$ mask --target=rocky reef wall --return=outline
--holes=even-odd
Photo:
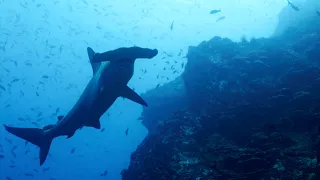
[[[158,125],[159,121],[164,119],[177,110],[182,109],[187,107],[187,99],[184,86],[183,79],[180,77],[169,83],[151,90],[144,94],[142,94],[143,99],[145,99],[148,103],[148,107],[144,108],[141,116],[139,120],[142,120],[142,124],[148,129],[149,133],[153,133]]]
[[[320,35],[320,26],[313,25],[320,22],[320,18],[307,28],[299,29],[289,28],[283,35],[265,39],[256,39],[235,43],[228,39],[216,37],[202,43],[196,47],[190,47],[187,55],[188,61],[184,74],[178,83],[167,89],[175,89],[175,86],[183,87],[185,95],[182,103],[177,103],[180,110],[171,111],[171,116],[157,118],[149,121],[152,131],[132,155],[130,165],[122,174],[123,180],[182,180],[186,179],[205,180],[216,179],[220,180],[239,179],[288,179],[292,180],[313,179],[320,179],[318,165],[320,158]],[[151,112],[143,118],[157,114],[157,109],[161,109],[160,105]]]
[[[320,9],[320,1],[318,0],[291,0],[292,3],[299,8],[299,11],[295,11],[291,6],[287,6],[278,14],[279,20],[278,25],[274,32],[273,36],[278,36],[282,35],[284,31],[288,32],[287,29],[290,28],[294,27],[295,29],[299,29],[310,28],[310,23],[314,23],[313,22],[317,23],[317,17],[318,15],[316,11]]]

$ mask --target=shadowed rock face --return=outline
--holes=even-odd
[[[256,39],[249,42],[244,40],[239,43],[217,37],[202,43],[196,47],[190,47],[187,55],[188,61],[182,79],[183,83],[167,85],[167,89],[175,89],[177,85],[184,84],[185,102],[178,105],[186,103],[186,106],[163,117],[165,113],[155,110],[168,105],[165,100],[150,112],[146,109],[143,121],[152,123],[152,131],[132,155],[130,165],[122,174],[123,180],[163,180],[167,179],[178,180],[196,179],[207,180],[216,179],[220,180],[237,179],[288,179],[293,180],[310,179],[319,179],[319,169],[316,165],[320,158],[320,127],[320,89],[320,26],[313,27],[296,30],[290,29],[282,35],[268,39]],[[158,96],[164,91],[155,90],[149,98],[159,100]],[[149,121],[151,116],[157,116],[161,113],[161,118]]]
[[[185,88],[184,87],[183,81],[180,77],[169,83],[151,90],[141,96],[149,103],[149,107],[145,108],[144,109],[140,119],[141,119],[144,126],[148,129],[149,133],[153,133],[160,120],[162,120],[172,113],[182,108],[185,108],[187,103],[186,102]]]
[[[305,31],[304,28],[311,28],[315,27],[317,26],[315,25],[320,23],[317,18],[318,14],[317,13],[317,8],[320,8],[320,1],[316,0],[292,0],[290,1],[300,8],[299,12],[293,10],[291,6],[287,6],[278,14],[279,20],[278,25],[273,34],[274,36],[278,36],[283,35],[284,32],[289,33],[287,29],[291,27],[296,27],[295,31]],[[310,27],[309,24],[314,24],[314,26]]]

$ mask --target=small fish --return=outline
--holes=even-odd
[[[16,158],[16,153],[13,151],[11,151],[12,156],[15,158]]]
[[[226,17],[224,16],[219,17],[216,21],[217,22],[224,20]]]
[[[30,123],[36,126],[39,127],[39,124],[36,122],[32,122]]]
[[[43,113],[42,112],[38,112],[37,117],[43,116],[42,115]]]
[[[20,90],[20,95],[23,96],[24,96],[24,92]]]
[[[17,119],[20,121],[25,121],[25,119],[20,117]]]
[[[88,2],[84,0],[82,0],[83,3],[87,5],[88,5]]]
[[[50,77],[47,75],[43,75],[42,78],[48,79]]]
[[[108,173],[107,169],[106,171],[103,171],[105,172],[99,175],[101,176],[106,176]]]
[[[12,178],[7,176],[6,179],[7,180],[12,180]]]
[[[170,28],[171,32],[173,30],[174,20],[171,24]]]
[[[292,8],[293,9],[296,11],[299,11],[299,8],[293,4],[288,0],[287,1],[289,6],[290,5]]]
[[[128,127],[125,132],[126,136],[128,135]]]
[[[32,63],[25,63],[26,66],[32,66]]]
[[[45,172],[51,169],[49,168],[51,167],[46,167],[48,168],[43,168],[43,172]]]
[[[221,10],[221,9],[217,10],[212,10],[211,9],[210,14],[216,14],[222,11]]]
[[[34,175],[30,173],[25,173],[24,175],[29,177],[33,177]]]
[[[18,78],[16,78],[12,80],[11,83],[17,82],[21,80]]]
[[[1,90],[6,91],[6,88],[0,84],[0,89],[3,89]]]
[[[103,128],[102,127],[101,132],[104,132],[105,130],[105,128]]]
[[[12,140],[11,140],[7,138],[4,139],[9,143],[12,144]]]
[[[10,70],[6,68],[3,67],[3,68],[8,74],[10,71]]]
[[[73,154],[75,152],[75,148],[72,148],[71,150],[71,154]]]

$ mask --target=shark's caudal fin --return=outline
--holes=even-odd
[[[92,67],[93,73],[94,74],[97,72],[101,64],[101,62],[94,62],[94,58],[96,53],[95,53],[93,49],[89,47],[87,47],[87,51],[90,62]]]
[[[125,98],[130,99],[130,100],[140,104],[144,106],[148,106],[146,102],[145,102],[141,96],[140,96],[133,90],[127,86],[122,90],[121,95],[121,96]]]
[[[45,161],[47,157],[50,147],[52,140],[52,138],[48,137],[46,137],[44,132],[42,129],[34,128],[21,128],[11,127],[4,125],[5,129],[10,133],[27,141],[39,147],[40,149],[40,165],[42,165]]]

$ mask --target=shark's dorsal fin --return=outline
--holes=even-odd
[[[141,96],[140,96],[133,90],[127,86],[123,89],[122,88],[121,96],[125,98],[130,99],[130,100],[140,104],[144,106],[148,106],[146,102],[145,102]]]
[[[88,56],[90,61],[91,67],[92,65],[93,74],[95,74],[98,70],[101,64],[101,62],[94,62],[94,58],[95,54],[94,50],[92,48],[88,47],[87,50]]]
[[[57,117],[58,121],[58,122],[62,120],[64,117],[65,116],[59,116]]]

